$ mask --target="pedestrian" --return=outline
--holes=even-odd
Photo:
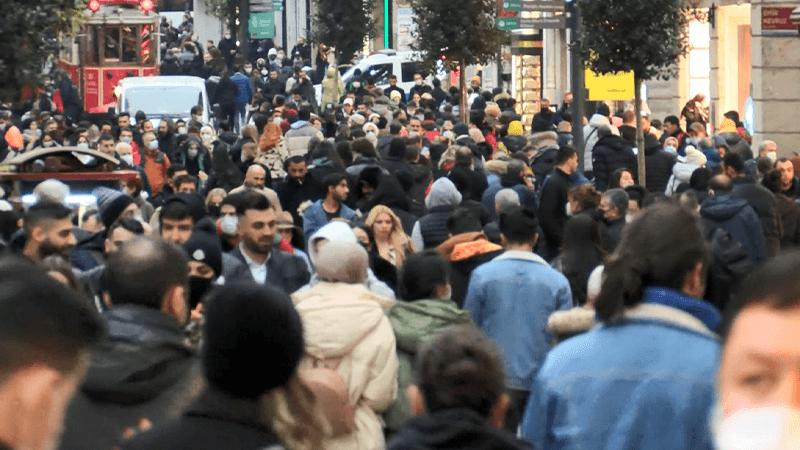
[[[557,256],[562,244],[564,228],[568,219],[567,206],[570,202],[568,196],[571,186],[569,177],[576,171],[579,163],[576,149],[569,147],[562,147],[557,151],[556,166],[544,182],[541,192],[541,198],[538,213],[544,236],[546,253],[544,258],[551,259]]]
[[[587,301],[586,291],[590,274],[598,267],[605,264],[606,253],[602,246],[599,224],[586,215],[578,215],[569,219],[565,228],[563,245],[560,253],[551,265],[565,275],[569,282],[574,304],[582,307]]]
[[[425,205],[428,212],[420,218],[414,226],[412,237],[414,247],[418,252],[426,249],[435,248],[446,240],[448,236],[446,225],[447,220],[455,209],[462,202],[462,196],[451,181],[446,178],[440,178],[434,182],[425,200]]]
[[[347,176],[341,173],[335,173],[325,177],[322,181],[321,187],[325,195],[323,199],[318,200],[311,205],[303,214],[303,231],[305,239],[309,240],[314,233],[332,220],[338,218],[351,221],[356,219],[355,212],[345,204],[349,191]]]
[[[629,204],[629,195],[622,189],[616,188],[609,190],[602,194],[598,208],[602,213],[606,228],[606,234],[603,240],[603,248],[608,253],[614,253],[622,239],[624,229],[626,225],[626,215]]]
[[[594,304],[601,325],[588,332],[568,339],[550,352],[533,380],[521,432],[524,438],[539,448],[674,449],[712,448],[708,417],[714,398],[714,380],[719,352],[719,345],[716,333],[722,321],[719,311],[702,300],[710,254],[696,218],[689,212],[672,205],[654,205],[645,209],[622,239],[618,256],[606,265],[602,289]],[[653,410],[652,400],[656,398],[662,407]],[[563,414],[579,410],[581,414]]]
[[[333,241],[324,245],[316,259],[317,273],[322,281],[316,286],[302,293],[296,294],[293,299],[305,329],[305,354],[300,365],[301,370],[322,367],[334,370],[346,381],[348,402],[354,409],[354,429],[339,436],[326,436],[321,449],[345,448],[366,450],[384,447],[385,443],[380,414],[389,408],[396,398],[398,367],[395,336],[386,313],[393,302],[370,291],[363,285],[367,277],[368,259],[366,251],[358,244]]]

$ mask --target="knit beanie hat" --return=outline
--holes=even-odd
[[[367,279],[368,261],[368,255],[364,249],[360,244],[340,241],[330,241],[321,248],[316,259],[316,268],[318,277],[323,280],[334,282],[341,282],[349,284],[357,284],[362,283]]]
[[[719,133],[728,132],[736,132],[736,125],[731,119],[725,118],[722,122],[718,131]]]
[[[698,167],[706,165],[707,160],[706,156],[701,152],[692,146],[687,146],[685,150],[686,154],[685,161],[688,164],[696,165]]]
[[[123,212],[130,204],[134,203],[134,199],[120,191],[102,186],[94,189],[92,193],[96,197],[97,201],[99,215],[104,226],[108,229],[120,216]]]
[[[202,218],[206,216],[206,212],[203,198],[198,193],[184,193],[175,194],[168,198],[162,207],[162,209],[168,204],[174,202],[180,202],[187,206],[188,212],[192,216],[194,224],[198,224]]]
[[[195,227],[191,236],[183,245],[184,249],[187,253],[190,259],[198,262],[205,263],[214,270],[216,276],[220,276],[222,272],[222,251],[219,239],[215,233],[215,223],[209,218],[203,218]]]
[[[279,386],[285,385],[295,373],[304,350],[303,329],[301,320],[288,295],[271,286],[247,282],[220,286],[213,291],[206,305],[204,317],[202,362],[203,370],[210,385],[226,394],[239,399],[255,400],[263,394]],[[268,370],[257,370],[254,359],[267,362]]]
[[[513,121],[509,123],[508,130],[508,134],[510,135],[521,136],[523,133],[523,129],[522,125],[520,121]]]

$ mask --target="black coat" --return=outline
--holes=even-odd
[[[618,136],[610,135],[598,140],[592,151],[592,161],[595,178],[595,187],[601,192],[606,190],[609,186],[611,176],[617,169],[624,168],[630,170],[635,181],[638,175],[638,165],[636,157],[633,153],[629,144],[622,138]]]
[[[219,82],[212,100],[212,105],[217,103],[222,107],[229,106],[227,107],[235,106],[239,88],[236,83],[231,80],[230,77],[222,77]]]
[[[189,407],[178,420],[138,436],[120,447],[125,450],[214,450],[223,448],[227,450],[259,450],[281,445],[280,441],[270,429],[259,422],[258,406],[255,402],[233,399],[223,394],[212,391],[203,394],[198,401]]]
[[[645,141],[646,188],[652,192],[665,192],[667,186],[672,175],[673,167],[676,161],[675,157],[663,150],[662,146],[654,136],[648,134]]]
[[[734,185],[734,195],[747,201],[758,216],[767,246],[767,252],[769,257],[776,256],[780,250],[780,244],[782,232],[781,225],[777,212],[777,205],[774,195],[769,190],[757,183],[752,178],[746,177],[738,177],[733,179]]]
[[[301,257],[280,251],[275,244],[267,261],[267,283],[282,290],[288,294],[291,294],[310,282],[310,276],[307,264]],[[232,284],[241,281],[254,281],[251,271],[240,249],[237,247],[227,254],[231,257],[223,259],[223,273],[226,284]]]
[[[469,192],[462,192],[462,195],[467,198],[480,202],[484,192],[488,187],[488,183],[485,173],[470,169],[469,166],[456,163],[450,171],[450,174],[456,173],[462,176],[464,180],[468,183]],[[453,179],[452,175],[447,177]]]
[[[607,228],[607,238],[603,240],[603,248],[609,255],[615,252],[621,240],[623,231],[626,224],[625,218],[623,217],[613,221],[606,222]]]
[[[80,450],[88,449],[109,450],[116,447],[124,430],[129,427],[137,428],[140,418],[144,417],[157,426],[177,417],[199,394],[202,384],[198,361],[190,349],[185,346],[183,330],[173,318],[157,310],[135,305],[119,305],[107,311],[108,337],[94,349],[90,368],[84,384],[67,411],[63,438],[60,448]]]
[[[291,213],[297,226],[302,227],[302,216],[297,210],[302,203],[309,200],[313,202],[323,198],[323,192],[320,184],[311,173],[308,173],[302,183],[295,179],[287,176],[285,181],[276,187],[276,191],[283,209]]]
[[[555,168],[548,177],[541,190],[541,198],[538,213],[540,223],[544,233],[544,237],[547,244],[547,254],[544,259],[551,259],[558,255],[562,244],[563,238],[564,228],[569,217],[566,212],[566,205],[568,202],[568,193],[571,186],[569,176],[559,168]]]
[[[421,217],[418,222],[422,236],[425,249],[431,249],[437,247],[448,239],[449,235],[447,228],[447,222],[455,208],[452,206],[444,205],[431,208],[427,214]],[[416,249],[420,251],[423,249]]]
[[[492,260],[496,257],[503,253],[503,249],[476,255],[463,260],[455,261],[450,262],[451,271],[450,276],[451,292],[451,299],[457,304],[459,308],[463,308],[469,282],[471,275],[475,268],[482,264]]]

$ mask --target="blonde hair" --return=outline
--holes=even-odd
[[[393,225],[389,238],[392,244],[395,249],[396,265],[398,269],[402,266],[405,259],[406,249],[410,252],[414,252],[413,244],[403,230],[401,222],[398,216],[389,208],[383,205],[376,205],[370,212],[364,223],[373,231],[373,237],[376,236],[372,228],[379,215],[384,213],[389,215]]]
[[[205,204],[208,205],[211,200],[212,197],[216,196],[220,196],[224,199],[226,196],[227,198],[227,193],[224,189],[220,188],[216,188],[209,191],[209,192],[206,197]]]
[[[274,431],[284,445],[291,450],[312,450],[320,448],[324,437],[328,431],[328,426],[317,405],[314,394],[300,379],[296,372],[285,385],[273,389],[262,396],[260,400],[260,407],[263,423]]]

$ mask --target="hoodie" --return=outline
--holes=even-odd
[[[392,302],[371,292],[364,286],[356,284],[321,282],[316,286],[293,297],[305,331],[305,355],[299,366],[300,370],[308,369],[319,365],[321,361],[326,361],[347,381],[349,402],[354,406],[355,432],[335,439],[325,439],[323,448],[375,449],[386,447],[379,413],[388,409],[396,399],[398,366],[394,333],[385,312],[391,307]]]
[[[417,251],[421,251],[426,248],[435,248],[446,240],[449,235],[446,224],[453,211],[462,201],[462,196],[451,181],[443,176],[434,182],[425,201],[428,212],[417,221],[412,231],[412,240]]]
[[[756,263],[764,260],[767,256],[766,242],[761,228],[761,224],[758,217],[746,200],[737,197],[732,194],[719,194],[708,198],[702,205],[700,213],[706,227],[719,227],[728,233],[732,239],[740,243],[746,248],[749,259]]]
[[[316,264],[317,250],[314,242],[320,239],[326,239],[329,241],[356,243],[357,240],[351,228],[347,224],[337,221],[328,224],[324,226],[311,236],[308,247],[308,255],[312,265]],[[386,284],[378,279],[370,268],[365,285],[369,290],[381,296],[391,299],[395,298],[394,291]],[[320,283],[318,276],[315,272],[311,278],[309,284],[296,291],[299,294],[308,290]]]
[[[422,347],[436,336],[451,327],[467,325],[472,323],[468,312],[461,310],[451,299],[425,299],[409,302],[403,301],[395,303],[389,312],[389,317],[397,343],[397,352],[399,364],[398,381],[398,398],[386,415],[387,427],[393,431],[399,430],[411,416],[406,395],[406,389],[409,385],[414,383],[413,365],[417,354]]]
[[[667,196],[671,196],[676,190],[680,184],[685,183],[690,184],[691,174],[701,166],[679,161],[673,166],[673,174],[668,183],[665,193]]]
[[[107,311],[108,337],[93,350],[91,365],[82,389],[76,396],[67,413],[61,449],[90,449],[109,450],[116,446],[125,428],[138,426],[139,418],[146,418],[156,426],[176,417],[196,398],[202,387],[198,361],[189,348],[185,345],[183,331],[175,319],[157,310],[136,305],[119,305]]]
[[[531,448],[506,430],[491,426],[484,417],[473,411],[466,409],[447,409],[428,413],[410,420],[404,428],[393,437],[388,446],[388,450],[440,450],[460,448],[467,448],[473,450],[519,450]]]
[[[594,114],[591,118],[588,124],[584,126],[583,133],[585,141],[584,156],[584,171],[593,171],[592,160],[592,150],[599,139],[598,128],[604,125],[610,127],[614,135],[619,136],[619,132],[616,127],[612,126],[608,118],[599,114]]]

